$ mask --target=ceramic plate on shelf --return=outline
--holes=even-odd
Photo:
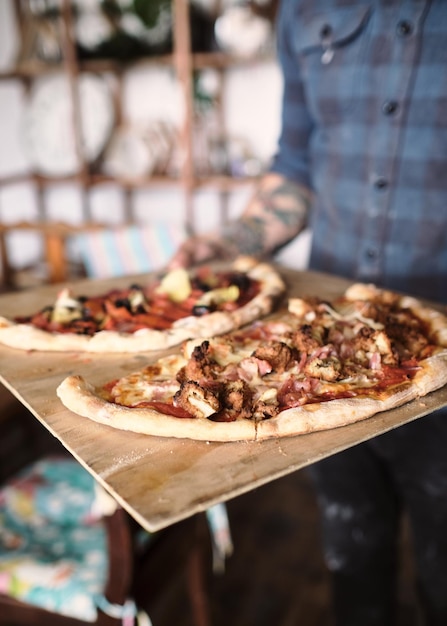
[[[237,5],[228,7],[217,19],[215,23],[215,35],[218,46],[225,52],[244,58],[252,58],[266,50],[272,35],[272,30],[270,22],[266,19],[253,13],[249,6]]]
[[[71,88],[67,74],[58,73],[40,77],[34,82],[26,108],[23,126],[25,147],[31,166],[40,173],[47,176],[69,176],[79,171],[81,165],[77,156]],[[83,157],[86,163],[92,163],[101,155],[111,135],[115,121],[115,113],[112,95],[105,79],[93,74],[81,74],[77,80],[80,116],[80,136]]]

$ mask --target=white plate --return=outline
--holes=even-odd
[[[39,78],[34,83],[26,109],[23,127],[26,151],[33,168],[41,174],[49,176],[69,176],[79,171],[81,165],[77,157],[71,93],[68,77],[64,74],[54,74]],[[98,158],[104,149],[114,127],[115,117],[113,99],[106,81],[99,76],[91,74],[82,74],[78,79],[78,89],[80,109],[82,154],[87,164],[92,163]]]
[[[222,50],[240,57],[247,58],[251,58],[261,53],[267,47],[272,34],[272,30],[270,22],[266,19],[253,13],[248,6],[236,6],[228,7],[218,18],[215,23],[215,35],[217,43]]]

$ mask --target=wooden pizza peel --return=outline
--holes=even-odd
[[[447,405],[447,386],[421,399],[350,426],[303,436],[256,442],[219,443],[159,438],[119,431],[78,416],[67,410],[56,396],[56,387],[68,374],[81,374],[95,385],[134,371],[148,363],[149,355],[103,355],[72,353],[50,353],[28,352],[0,346],[0,380],[147,531],[155,531],[207,509],[215,503],[231,499],[321,459],[418,418]],[[330,298],[341,293],[349,283],[344,280],[316,273],[281,270],[289,286],[289,296],[314,294]],[[0,314],[7,316],[34,312],[52,301],[58,287],[46,286],[28,291],[0,296]],[[84,281],[72,285],[76,293],[102,293],[113,287],[127,285],[131,282],[143,282],[145,278],[141,276],[103,281]],[[151,356],[158,359],[159,352]]]

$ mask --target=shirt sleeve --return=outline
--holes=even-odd
[[[298,17],[294,8],[297,4],[291,0],[282,0],[279,8],[277,24],[277,36],[278,58],[283,75],[282,116],[280,133],[277,152],[274,157],[270,170],[306,187],[311,188],[311,180],[309,162],[309,144],[313,123],[307,108],[297,53],[294,49],[294,39]]]

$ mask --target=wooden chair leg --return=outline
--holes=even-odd
[[[68,272],[65,251],[65,238],[57,233],[47,233],[45,237],[46,260],[48,264],[49,282],[54,283],[62,282],[67,279]]]
[[[176,601],[175,596],[180,588],[184,591],[186,600],[191,608],[192,623],[196,626],[211,626],[211,622],[208,601],[208,579],[207,563],[211,560],[207,550],[210,545],[209,532],[205,516],[201,514],[179,522],[155,535],[141,555],[136,570],[134,582],[133,596],[139,605],[146,610],[150,616],[164,616],[170,612],[170,603]]]
[[[189,554],[186,565],[187,585],[188,594],[195,626],[211,626],[211,614],[208,596],[208,591],[206,563],[210,555],[206,553],[206,546],[209,546],[210,539],[208,526],[204,515],[198,515],[195,519],[195,540],[193,548]]]
[[[199,541],[190,554],[187,563],[187,582],[189,598],[195,625],[198,626],[211,626],[211,620],[210,611],[206,589],[206,574],[204,566],[204,554]]]
[[[1,286],[2,290],[8,290],[14,287],[14,272],[9,261],[9,257],[7,247],[7,237],[5,232],[0,232],[0,259],[2,276],[1,277]]]

